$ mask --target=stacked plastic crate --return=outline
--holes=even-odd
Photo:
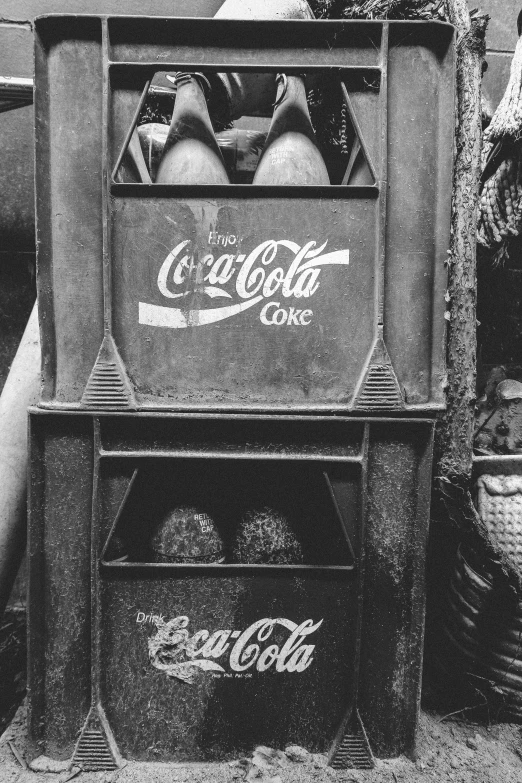
[[[196,761],[236,757],[261,744],[279,747],[294,744],[328,754],[333,766],[366,766],[377,756],[394,756],[413,748],[418,705],[424,608],[424,559],[428,524],[433,420],[444,404],[444,296],[450,208],[454,89],[454,28],[440,23],[269,21],[54,16],[36,21],[38,273],[44,374],[42,401],[31,413],[30,581],[30,736],[36,752],[79,761],[87,768],[109,768],[124,759],[147,761]],[[206,83],[232,82],[239,71],[280,83],[337,84],[352,137],[350,149],[324,161],[330,183],[297,185],[231,178],[226,184],[180,184],[156,180],[136,166],[136,128],[157,73],[203,73]],[[287,164],[284,149],[272,161],[276,170]]]

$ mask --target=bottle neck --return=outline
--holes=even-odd
[[[312,141],[316,143],[308,108],[303,76],[280,74],[278,78],[277,96],[269,135],[280,135],[287,130],[303,133]]]
[[[308,113],[304,80],[302,76],[293,74],[289,75],[285,74],[278,74],[277,79],[277,91],[276,100],[274,107],[276,108],[286,100],[296,102],[303,106],[304,110]]]
[[[176,96],[171,124],[182,114],[187,112],[192,113],[196,112],[210,124],[210,120],[205,92],[206,87],[210,88],[208,81],[202,74],[182,73],[176,75]]]
[[[176,75],[176,96],[166,148],[170,147],[184,138],[198,139],[214,150],[222,161],[222,157],[215,136],[208,110],[205,91],[210,89],[210,85],[204,74],[194,73],[181,73]]]

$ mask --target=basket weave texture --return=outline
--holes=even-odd
[[[522,574],[522,476],[516,475],[486,475],[480,476],[477,481],[478,501],[478,510],[481,518],[487,527],[494,544],[502,550],[516,568]]]

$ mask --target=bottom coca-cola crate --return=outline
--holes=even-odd
[[[390,756],[413,749],[418,702],[424,603],[423,576],[428,517],[433,422],[429,420],[370,420],[335,417],[249,417],[190,415],[88,415],[35,411],[31,413],[30,569],[30,700],[29,733],[33,753],[65,758],[91,769],[111,768],[123,761],[200,761],[235,758],[260,744],[281,748],[293,743],[328,755],[333,766],[371,764],[373,756]]]

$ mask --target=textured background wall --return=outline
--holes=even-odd
[[[479,4],[470,0],[469,4],[470,8],[478,6],[481,12],[488,13],[491,17],[487,32],[487,52],[488,70],[483,81],[484,93],[490,102],[493,109],[498,105],[508,81],[512,56],[517,40],[517,16],[522,7],[522,0],[483,0]]]

